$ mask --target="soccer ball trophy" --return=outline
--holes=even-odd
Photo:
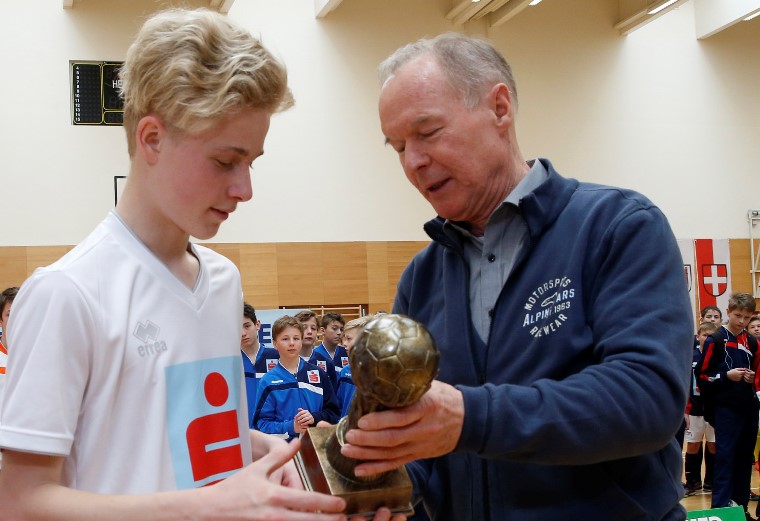
[[[349,356],[354,381],[357,389],[347,415],[337,425],[326,428],[309,428],[302,440],[302,446],[296,461],[305,488],[343,497],[347,503],[346,514],[351,515],[364,515],[370,517],[383,505],[395,513],[414,513],[411,504],[412,485],[404,467],[374,476],[359,477],[354,474],[355,467],[362,462],[343,456],[340,451],[348,430],[356,428],[359,418],[368,413],[411,405],[421,398],[438,372],[439,352],[430,334],[422,324],[402,315],[384,314],[369,322],[359,335]]]

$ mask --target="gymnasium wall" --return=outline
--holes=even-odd
[[[397,282],[404,268],[415,254],[425,247],[427,242],[396,241],[390,242],[288,243],[215,243],[206,245],[233,261],[240,270],[245,298],[258,309],[271,309],[281,307],[309,307],[343,305],[366,305],[370,314],[380,310],[390,311],[395,297]],[[19,285],[38,267],[48,265],[70,250],[72,246],[30,247],[0,247],[0,291],[6,287]]]
[[[518,135],[525,157],[546,156],[566,176],[638,189],[662,207],[678,237],[748,238],[746,210],[760,207],[755,168],[760,162],[760,101],[756,95],[760,88],[760,19],[740,23],[701,42],[695,39],[691,2],[624,38],[614,29],[618,0],[547,0],[522,12],[514,21],[492,29],[478,22],[455,28],[445,17],[453,0],[346,0],[324,20],[315,19],[311,0],[235,0],[229,16],[255,32],[287,64],[297,104],[292,110],[274,117],[263,157],[253,167],[254,201],[244,205],[225,223],[215,243],[425,241],[422,225],[433,212],[406,181],[393,151],[384,145],[377,117],[377,64],[398,46],[418,38],[453,30],[490,37],[514,65],[519,97]],[[165,0],[76,0],[74,9],[62,9],[60,0],[4,2],[0,25],[4,72],[0,90],[4,113],[0,125],[0,195],[5,221],[0,230],[0,246],[53,246],[79,243],[113,205],[113,176],[129,173],[123,128],[71,126],[68,60],[121,60],[143,17]]]
[[[567,177],[628,187],[645,193],[664,210],[678,237],[731,238],[734,289],[748,289],[749,261],[747,210],[760,208],[756,165],[760,163],[760,102],[756,94],[760,89],[760,19],[739,24],[703,41],[695,40],[691,2],[624,38],[613,29],[617,14],[618,0],[547,0],[496,29],[477,22],[458,28],[445,19],[453,0],[346,0],[327,19],[315,19],[311,0],[236,0],[229,16],[258,35],[287,65],[297,106],[274,117],[263,156],[253,169],[254,200],[241,206],[225,224],[213,244],[240,265],[247,291],[264,306],[351,299],[388,308],[401,264],[428,239],[421,228],[433,211],[406,181],[393,151],[384,146],[377,116],[376,65],[399,45],[450,30],[489,37],[513,64],[519,95],[518,135],[525,157],[546,156]],[[70,124],[69,60],[121,60],[143,18],[161,4],[205,5],[207,1],[76,0],[74,9],[62,9],[60,0],[40,0],[33,2],[5,2],[0,20],[0,44],[5,72],[0,88],[4,114],[0,121],[0,208],[0,286],[18,283],[36,266],[48,263],[86,236],[113,206],[113,177],[130,171],[122,127],[75,127]],[[332,251],[351,251],[347,261]]]
[[[395,241],[389,242],[285,243],[212,243],[206,245],[233,261],[240,270],[245,298],[257,308],[304,307],[347,305],[366,305],[370,314],[380,310],[390,311],[395,297],[398,280],[404,268],[415,254],[425,247],[428,242],[418,241]],[[0,289],[19,284],[38,267],[50,264],[71,248],[66,246],[51,247],[0,247]],[[752,292],[749,241],[745,239],[729,240],[731,272],[731,284],[733,291]]]

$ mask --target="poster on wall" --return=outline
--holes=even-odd
[[[71,81],[71,120],[73,125],[123,125],[123,101],[120,94],[121,82],[118,76],[119,70],[123,63],[119,61],[91,61],[71,60],[69,64]]]

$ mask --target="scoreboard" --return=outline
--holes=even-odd
[[[74,61],[70,61],[71,81],[71,112],[73,125],[123,125],[123,101],[120,95],[121,81],[118,76],[119,69],[124,62]]]

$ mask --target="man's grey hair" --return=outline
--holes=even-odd
[[[506,83],[516,110],[517,106],[517,91],[511,68],[505,59],[488,41],[455,33],[446,33],[431,39],[422,39],[399,48],[379,65],[379,71],[381,86],[404,65],[417,58],[427,55],[434,57],[453,88],[460,94],[465,105],[471,109],[477,106],[488,89],[499,83]]]

